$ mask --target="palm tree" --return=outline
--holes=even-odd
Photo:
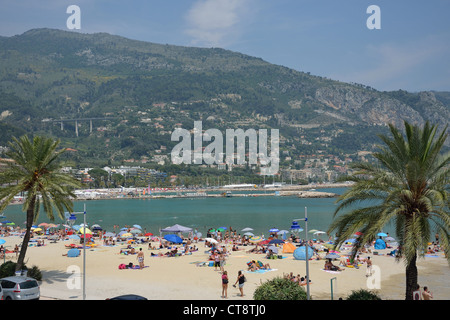
[[[449,261],[449,232],[450,220],[448,206],[449,170],[450,154],[441,155],[441,150],[447,137],[447,127],[437,136],[437,127],[426,123],[422,129],[404,122],[406,139],[399,130],[392,125],[389,125],[391,137],[380,135],[384,145],[379,147],[379,151],[373,154],[377,161],[377,165],[366,163],[359,163],[353,166],[356,171],[342,180],[355,182],[352,186],[336,200],[339,204],[335,212],[335,219],[327,232],[337,232],[336,247],[340,246],[344,241],[359,231],[363,234],[358,238],[353,254],[360,248],[374,240],[377,234],[389,223],[394,224],[399,246],[397,261],[403,260],[406,267],[406,300],[412,299],[413,291],[417,289],[418,272],[416,265],[417,256],[424,257],[432,231],[440,234],[440,242]],[[338,213],[350,207],[351,211],[337,217]]]
[[[2,212],[16,195],[22,192],[26,193],[22,211],[26,212],[26,229],[16,267],[16,271],[21,270],[23,266],[33,223],[38,219],[40,210],[41,204],[49,219],[54,221],[54,208],[61,219],[64,219],[64,210],[72,212],[73,205],[71,197],[75,198],[73,188],[79,187],[80,183],[75,179],[68,175],[60,172],[61,167],[57,162],[58,158],[66,149],[58,150],[59,141],[36,136],[31,142],[27,136],[23,136],[18,139],[14,137],[12,142],[9,143],[9,149],[6,155],[7,159],[1,159],[0,163],[3,167],[0,172],[0,183],[3,187],[0,188],[0,212]]]

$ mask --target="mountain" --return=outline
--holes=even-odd
[[[38,133],[60,138],[63,144],[76,150],[71,157],[72,160],[86,163],[148,158],[169,152],[174,143],[169,140],[174,127],[192,129],[194,120],[202,120],[204,129],[215,128],[222,130],[229,128],[279,128],[281,136],[280,148],[293,159],[303,153],[309,154],[317,152],[336,154],[352,153],[362,150],[371,150],[377,141],[376,133],[386,132],[386,122],[401,126],[404,120],[420,124],[428,120],[444,128],[450,117],[450,93],[432,91],[412,93],[404,91],[381,92],[361,84],[345,83],[275,65],[258,58],[218,48],[200,48],[158,44],[133,40],[104,33],[87,34],[50,29],[34,29],[13,37],[0,37],[0,127],[2,131],[0,145],[5,145],[12,135],[27,133]],[[58,119],[80,119],[76,125],[74,121],[57,122]]]

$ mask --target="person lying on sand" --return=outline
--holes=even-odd
[[[346,269],[341,269],[340,267],[333,265],[333,262],[332,264],[331,259],[327,259],[327,261],[326,261],[324,266],[324,270],[335,271],[343,271]]]

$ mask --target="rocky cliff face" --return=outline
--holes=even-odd
[[[315,99],[331,109],[340,113],[344,116],[352,118],[355,121],[371,125],[383,125],[387,123],[391,123],[397,126],[402,126],[404,120],[413,123],[422,125],[426,121],[439,124],[442,129],[447,123],[450,118],[450,110],[443,103],[437,100],[433,92],[421,92],[417,94],[417,98],[410,103],[406,103],[381,92],[358,88],[353,86],[345,85],[334,85],[316,89]]]

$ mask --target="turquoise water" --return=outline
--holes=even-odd
[[[269,235],[268,230],[273,227],[283,230],[289,230],[293,219],[304,218],[306,206],[308,215],[308,230],[314,229],[326,231],[332,220],[336,205],[335,198],[303,199],[296,197],[280,197],[269,196],[265,197],[196,198],[150,199],[118,199],[110,200],[78,201],[74,202],[74,210],[81,212],[86,204],[86,218],[88,225],[98,224],[107,230],[112,231],[114,225],[124,226],[137,224],[148,231],[159,235],[159,229],[178,224],[196,229],[205,235],[208,228],[229,227],[239,231],[247,227],[253,228],[255,235]],[[24,228],[25,214],[21,210],[21,205],[8,206],[4,213],[7,219]],[[45,213],[42,211],[37,223],[50,222]],[[78,214],[75,224],[83,223],[83,216]],[[330,192],[342,193],[345,189],[326,189]],[[64,223],[61,219],[55,217],[55,223]],[[304,229],[304,221],[299,221],[299,225]],[[321,237],[326,240],[326,234]]]

